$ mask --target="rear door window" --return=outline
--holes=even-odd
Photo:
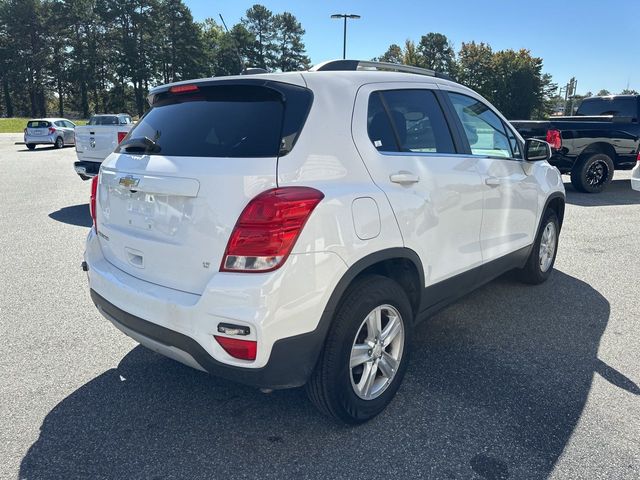
[[[152,108],[135,126],[127,141],[123,142],[116,151],[123,152],[140,152],[173,156],[221,157],[276,157],[287,153],[292,147],[306,117],[311,101],[311,92],[299,87],[291,87],[295,92],[287,96],[286,110],[282,94],[271,88],[249,85],[223,85],[219,86],[201,87],[198,91],[180,94],[161,93]]]
[[[380,151],[395,151],[425,153],[456,153],[450,132],[443,113],[433,92],[425,89],[408,89],[373,92],[369,99],[368,122],[368,134],[375,147]]]

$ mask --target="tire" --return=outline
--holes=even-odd
[[[36,146],[35,144],[26,144],[27,148],[32,151],[35,150]]]
[[[64,147],[64,141],[62,137],[57,137],[55,141],[54,146],[56,149],[60,149]]]
[[[571,170],[571,184],[579,191],[589,193],[600,193],[611,182],[614,172],[614,164],[612,158],[603,153],[595,153],[578,159]]]
[[[557,252],[559,236],[559,222],[556,213],[549,208],[545,213],[537,236],[530,254],[524,267],[518,271],[519,280],[525,283],[532,284],[540,284],[546,281],[551,274],[554,265]],[[552,239],[553,245],[551,246],[545,235],[552,235]],[[542,251],[546,248],[546,254]]]
[[[407,367],[413,330],[414,315],[407,294],[398,283],[384,276],[372,275],[361,278],[348,290],[336,311],[324,347],[314,371],[306,385],[307,393],[312,403],[323,413],[349,424],[363,423],[381,413],[394,397],[401,383]],[[379,340],[374,344],[369,325],[375,324],[376,312],[380,312],[380,332],[389,334],[389,327],[395,316],[401,327],[392,329],[396,334],[388,337],[390,343],[386,346]],[[352,367],[352,353],[358,351],[362,362]],[[396,369],[391,367],[396,362]],[[366,375],[373,370],[373,375]],[[367,378],[374,381],[367,382]]]

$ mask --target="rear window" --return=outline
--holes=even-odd
[[[87,124],[88,125],[119,125],[119,120],[117,116],[92,116]]]
[[[583,101],[577,111],[576,115],[583,116],[596,116],[607,115],[637,118],[638,106],[638,101],[636,97],[616,98],[603,98],[587,99]]]
[[[28,128],[48,128],[51,124],[50,122],[46,121],[29,121],[27,125]]]
[[[281,93],[271,88],[249,85],[224,85],[220,86],[201,87],[198,91],[184,94],[160,94],[154,103],[152,108],[138,123],[124,142],[118,147],[117,152],[156,154],[171,156],[227,157],[275,157],[286,154],[292,148],[305,120],[311,101],[311,92],[300,87],[287,86],[286,106]]]

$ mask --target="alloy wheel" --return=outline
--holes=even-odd
[[[554,222],[548,222],[543,231],[540,243],[539,256],[539,265],[542,272],[548,271],[553,261],[555,254],[557,243],[557,230]]]
[[[403,320],[398,310],[393,306],[386,304],[377,307],[368,314],[359,327],[351,349],[349,369],[352,387],[357,396],[364,400],[372,400],[382,395],[393,381],[401,361],[404,348],[405,332]]]

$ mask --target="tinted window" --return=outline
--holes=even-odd
[[[368,130],[369,136],[375,147],[381,151],[397,151],[427,153],[455,153],[452,138],[445,119],[434,93],[428,90],[392,90],[381,92],[374,92],[369,99],[368,124]]]
[[[63,121],[55,121],[54,124],[55,125],[59,127],[63,127],[65,126]]]
[[[247,85],[230,85],[202,88],[197,92],[186,94],[160,94],[152,109],[137,123],[129,136],[115,151],[135,151],[142,150],[146,153],[179,156],[228,157],[273,157],[287,153],[292,147],[306,117],[312,97],[308,90],[296,87],[287,92],[286,116],[282,95],[274,89]],[[153,142],[149,148],[134,145],[134,140],[146,138]]]
[[[29,121],[27,125],[28,128],[46,128],[50,126],[50,122],[46,121]]]
[[[510,143],[503,124],[499,117],[486,105],[480,101],[462,94],[447,92],[457,114],[462,124],[473,154],[500,157],[513,157]]]
[[[132,123],[131,122],[131,117],[127,116],[121,116],[123,117],[119,117],[119,123],[123,125]]]
[[[629,117],[633,118],[637,118],[638,112],[638,100],[634,97],[604,97],[600,98],[584,99],[575,115],[588,116],[593,116],[608,115]]]
[[[99,116],[94,116],[89,119],[88,125],[118,125],[119,121],[117,116],[108,116],[103,115]]]

